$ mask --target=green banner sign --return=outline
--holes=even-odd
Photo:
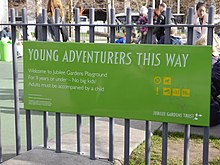
[[[119,118],[135,119],[185,124],[189,124],[205,126],[209,126],[210,102],[211,58],[211,46],[184,46],[162,45],[121,44],[99,44],[40,42],[24,42],[24,105],[25,109],[89,115]]]

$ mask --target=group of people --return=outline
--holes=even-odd
[[[210,126],[214,126],[215,125],[220,124],[220,37],[219,39],[220,32],[217,32],[213,34],[213,40],[212,61],[212,68],[211,85],[211,89],[210,120]],[[208,23],[208,13],[206,13],[206,4],[203,2],[198,2],[196,6],[196,11],[193,17],[193,24],[196,25],[207,25]],[[206,27],[194,27],[193,34],[193,45],[207,45],[208,36],[207,35],[208,28]],[[164,3],[159,4],[159,8],[154,10],[153,17],[154,24],[165,25],[166,16],[165,13],[167,5]],[[164,44],[165,42],[165,28],[160,26],[161,27],[157,26],[156,28],[155,26],[153,33],[155,38],[154,39],[154,43],[157,44]],[[177,32],[177,28],[175,27],[171,27],[170,32],[170,44],[181,45],[183,44],[180,38],[176,36]],[[140,17],[137,23],[139,25],[144,25],[148,23],[147,16],[147,8],[143,6],[140,10]],[[141,36],[140,41],[141,39],[140,43],[143,44],[147,43],[147,34],[148,28],[145,26],[141,26],[140,29]],[[172,24],[172,20],[170,20],[171,22]]]
[[[211,98],[211,108],[210,125],[212,126],[216,125],[220,123],[220,65],[219,54],[220,56],[219,50],[220,46],[219,41],[220,40],[216,35],[214,38],[213,51],[212,55],[213,59],[212,69]],[[196,25],[204,25],[208,23],[208,15],[206,12],[206,8],[205,3],[199,1],[196,7],[196,12],[193,18],[193,23]],[[61,0],[48,0],[47,12],[49,20],[48,19],[49,23],[53,23],[54,13],[55,8],[60,9],[60,19],[63,20],[63,12]],[[194,27],[194,31],[193,42],[194,45],[206,45],[207,37],[207,27]],[[165,23],[166,17],[165,13],[167,5],[164,3],[159,4],[159,8],[154,10],[154,14],[153,18],[154,24],[164,25]],[[154,29],[153,33],[155,37],[155,43],[160,44],[164,44],[165,36],[165,27],[158,26]],[[144,4],[140,10],[140,16],[137,23],[139,25],[144,25],[148,23],[147,15],[148,11]],[[170,44],[182,45],[183,44],[180,38],[176,37],[177,29],[176,27],[171,27],[170,34]],[[147,36],[148,28],[145,26],[140,26],[140,32],[141,34],[140,43],[145,44],[147,41]],[[47,39],[48,41],[55,40],[55,31],[54,26],[49,26]],[[35,32],[37,40],[43,40],[41,33],[42,27],[38,26]],[[124,31],[124,35],[115,42],[117,43],[126,43],[125,35],[125,29]],[[38,22],[42,22],[42,17],[41,14],[38,18]]]

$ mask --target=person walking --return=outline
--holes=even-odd
[[[156,24],[161,25],[165,25],[165,19],[166,21],[165,12],[167,7],[166,3],[161,3],[159,6],[160,14],[157,19]],[[156,27],[153,33],[154,35],[155,33],[157,41],[159,41],[161,37],[165,35],[165,28],[163,27]]]
[[[47,20],[48,24],[53,24],[55,23],[54,18],[55,14],[55,10],[56,8],[59,9],[59,10],[60,19],[61,23],[64,16],[63,12],[63,8],[62,1],[60,0],[49,0],[47,6],[47,15],[48,19]],[[54,26],[48,26],[47,35],[47,41],[55,41],[56,27]],[[36,39],[42,41],[43,39],[42,30],[42,26],[37,26],[35,29],[35,35]],[[60,28],[59,32],[61,37],[60,36],[60,41],[64,41],[64,36],[65,38],[66,41],[66,36],[63,35],[69,35],[68,34],[66,29],[65,34],[63,34],[63,29],[65,30],[64,28]],[[37,23],[43,23],[43,18],[41,13],[37,18]],[[67,37],[68,39],[68,36]]]

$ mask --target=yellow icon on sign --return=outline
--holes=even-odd
[[[166,85],[171,85],[171,77],[164,77],[163,80],[163,84]]]
[[[166,96],[170,96],[171,94],[171,88],[163,88],[163,95]]]
[[[182,89],[182,96],[185,97],[190,97],[190,89]]]
[[[155,77],[154,78],[154,83],[156,84],[160,84],[161,82],[161,77],[157,76]]]
[[[156,95],[159,95],[159,89],[160,88],[156,87]]]
[[[180,88],[172,88],[172,96],[180,96]]]

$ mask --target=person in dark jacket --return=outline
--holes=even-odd
[[[160,11],[160,15],[158,16],[156,24],[163,25],[165,25],[165,18],[166,20],[165,13],[167,5],[165,3],[161,3],[159,6]],[[165,35],[165,28],[163,27],[159,27],[155,28],[155,29],[153,33],[156,35],[157,40],[159,41],[161,37]]]
[[[11,40],[11,32],[10,27],[6,26],[8,27],[4,27],[4,28],[1,32],[1,38],[6,38],[9,37],[7,38]]]
[[[212,56],[212,65],[211,84],[211,89],[210,108],[210,126],[214,126],[220,124],[220,63],[219,59],[220,53],[218,50],[219,46],[220,45],[216,34],[213,37],[213,45]],[[203,35],[196,41],[195,45],[207,45],[207,35]]]
[[[170,34],[170,43],[168,44],[179,45],[183,45],[183,43],[180,37],[176,36],[177,32],[177,27],[171,27]],[[165,36],[166,35],[162,36],[158,42],[158,44],[164,44],[165,42]]]

